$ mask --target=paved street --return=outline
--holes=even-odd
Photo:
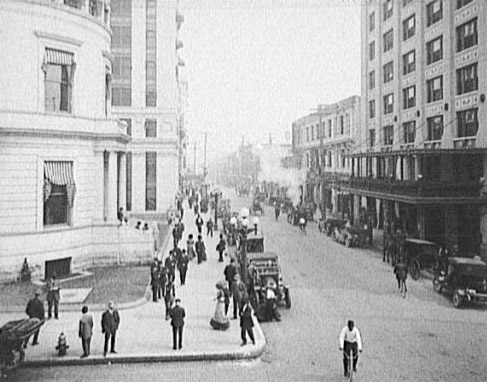
[[[368,250],[349,248],[335,242],[318,232],[316,224],[309,224],[307,235],[299,234],[297,227],[291,227],[282,215],[279,224],[274,221],[272,209],[266,208],[266,215],[261,220],[266,239],[266,249],[280,253],[284,281],[291,286],[292,306],[290,310],[281,309],[283,321],[279,323],[266,323],[262,325],[267,341],[266,351],[260,359],[254,361],[92,366],[88,368],[52,368],[19,370],[13,377],[14,381],[76,380],[152,380],[155,375],[173,381],[331,381],[343,380],[341,354],[338,349],[338,334],[349,318],[354,319],[363,336],[364,351],[359,361],[357,381],[485,381],[487,373],[486,311],[482,308],[470,307],[458,310],[453,308],[446,296],[434,293],[429,277],[423,277],[418,281],[408,280],[409,295],[404,300],[396,291],[396,283],[390,266],[383,264],[379,254]],[[238,210],[249,203],[249,199],[232,199],[232,210]]]

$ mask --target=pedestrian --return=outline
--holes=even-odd
[[[231,257],[230,263],[225,267],[224,272],[225,278],[228,284],[228,289],[231,290],[231,286],[237,273],[237,269],[235,265],[235,259]]]
[[[223,237],[223,234],[220,234],[220,240],[216,247],[216,249],[219,254],[219,262],[223,262],[223,254],[226,248],[226,243]]]
[[[199,206],[199,202],[197,198],[194,202],[194,211],[195,215],[199,215],[199,211],[200,209]]]
[[[120,316],[118,311],[114,307],[114,301],[109,301],[108,305],[108,309],[103,313],[101,322],[102,332],[105,336],[104,347],[104,351],[103,355],[106,357],[108,349],[108,345],[109,339],[111,342],[111,349],[110,353],[117,354],[116,349],[115,351],[116,333],[120,324]]]
[[[214,315],[210,321],[210,325],[217,330],[225,330],[229,328],[230,322],[225,312],[225,294],[223,290],[227,282],[221,281],[216,284],[217,291],[217,295],[215,300],[217,301]]]
[[[202,227],[204,223],[204,222],[200,214],[198,213],[195,221],[196,227],[197,225],[198,233],[201,234],[202,232]]]
[[[180,262],[178,264],[178,268],[180,276],[180,281],[181,285],[185,285],[187,271],[188,269],[189,258],[185,250],[183,248]]]
[[[82,316],[79,322],[79,337],[82,343],[83,354],[80,358],[87,358],[90,354],[90,349],[91,341],[93,330],[93,319],[92,315],[88,313],[88,307],[83,305],[82,310]]]
[[[168,282],[174,282],[175,278],[176,268],[176,261],[174,255],[174,251],[170,249],[168,257],[166,257],[165,262],[165,267],[167,270],[167,276]]]
[[[194,259],[196,257],[195,252],[195,244],[194,239],[192,234],[191,233],[188,237],[187,244],[187,249],[188,257],[190,261]]]
[[[185,228],[185,226],[182,220],[180,220],[178,226],[178,242],[182,240],[183,235]]]
[[[225,314],[227,317],[229,308],[231,294],[230,290],[227,285],[228,284],[225,284],[222,289],[222,290],[224,294],[224,300]]]
[[[28,303],[26,309],[26,313],[30,319],[35,318],[40,320],[44,320],[45,316],[44,304],[40,299],[41,291],[37,290],[34,297]],[[34,334],[32,345],[34,346],[39,344],[38,340],[40,329],[40,327]],[[27,338],[24,343],[24,348],[26,348],[28,343],[29,338]]]
[[[175,300],[175,306],[171,312],[171,325],[173,329],[173,348],[174,350],[178,349],[182,349],[183,335],[183,331],[185,314],[185,310],[180,305],[181,300],[179,298]]]
[[[242,309],[244,300],[248,299],[246,289],[244,284],[241,280],[238,273],[234,276],[234,280],[231,285],[231,291],[233,298],[233,318],[237,320],[237,310],[240,314]]]
[[[60,298],[60,288],[59,283],[54,272],[48,280],[47,285],[47,290],[48,312],[48,319],[52,319],[52,309],[54,305],[54,313],[55,319],[58,319],[58,309]]]
[[[196,243],[195,248],[196,246],[196,251],[198,262],[198,264],[200,264],[205,261],[207,260],[206,255],[206,248],[204,243],[202,240],[202,236],[200,235],[198,235],[198,240]]]
[[[118,213],[117,212],[117,217],[120,222],[121,225],[124,221],[124,214],[123,207],[120,207]]]
[[[158,298],[160,299],[164,297],[165,293],[165,288],[167,281],[168,277],[167,276],[167,271],[166,267],[162,264],[162,261],[159,261],[158,274],[159,283],[158,286]]]
[[[176,223],[173,228],[172,232],[173,240],[174,247],[177,247],[179,240],[179,230],[178,223]]]
[[[155,267],[151,269],[151,286],[152,292],[153,302],[157,302],[158,300],[159,280],[159,271],[158,267]]]
[[[207,222],[207,236],[209,236],[213,237],[213,232],[214,224],[212,219],[211,216]]]
[[[177,269],[179,269],[179,264],[181,260],[182,256],[182,252],[180,248],[176,246],[176,247],[173,248],[173,253],[174,259],[176,264],[175,264]]]
[[[166,285],[165,296],[164,294],[166,312],[165,316],[166,320],[169,320],[172,308],[174,303],[175,297],[175,290],[173,281],[169,280],[167,284]]]
[[[247,343],[247,334],[255,346],[255,339],[253,331],[253,327],[254,325],[252,315],[252,309],[248,300],[245,300],[241,311],[240,316],[241,336],[242,342],[241,346],[245,346]]]
[[[342,330],[339,339],[339,347],[340,351],[343,351],[343,356],[344,376],[349,377],[348,363],[349,363],[348,356],[349,358],[350,351],[352,351],[353,359],[353,372],[357,372],[356,367],[358,360],[358,354],[357,350],[362,353],[362,342],[360,333],[358,329],[354,325],[354,320],[349,320],[346,326]]]
[[[276,201],[274,204],[275,214],[275,220],[277,221],[279,220],[280,212],[280,203]]]

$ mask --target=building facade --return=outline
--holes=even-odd
[[[155,218],[167,213],[168,209],[174,207],[176,193],[179,182],[180,133],[181,119],[178,113],[178,67],[184,63],[178,58],[177,51],[181,46],[177,38],[179,28],[183,20],[182,15],[178,13],[176,0],[161,1],[153,0],[111,0],[111,25],[113,36],[111,45],[113,58],[112,103],[112,113],[126,124],[127,134],[132,138],[128,145],[127,162],[126,211],[132,216]]]
[[[317,111],[295,121],[292,126],[292,137],[293,151],[301,169],[307,169],[306,181],[303,185],[303,198],[305,203],[314,203],[320,210],[323,218],[328,214],[335,215],[349,216],[351,212],[349,202],[349,193],[341,184],[347,182],[351,173],[351,160],[349,156],[353,151],[354,139],[359,129],[360,117],[360,97],[353,96],[334,104],[328,105],[318,105]]]
[[[120,261],[129,258],[141,259],[153,253],[153,239],[126,226],[120,227],[117,218],[117,209],[125,203],[126,152],[130,137],[126,135],[124,126],[111,116],[110,91],[112,68],[110,17],[110,1],[81,0],[77,1],[25,0],[7,0],[0,2],[1,47],[3,54],[0,63],[0,179],[0,279],[15,274],[21,267],[24,258],[42,273],[54,262],[60,261],[70,269],[82,268],[104,261]]]
[[[487,87],[487,3],[480,0],[401,0],[367,1],[362,10],[362,122],[352,163],[353,177],[348,188],[353,197],[354,210],[367,209],[374,218],[375,227],[382,228],[390,221],[411,235],[450,247],[457,245],[464,254],[478,254],[485,250],[487,235],[487,206],[483,190],[487,143],[485,94]]]

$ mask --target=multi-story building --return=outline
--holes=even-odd
[[[351,173],[351,161],[349,157],[352,151],[355,135],[359,128],[360,118],[360,97],[353,96],[334,104],[328,105],[318,105],[316,112],[301,118],[294,122],[292,126],[292,139],[294,155],[300,160],[300,168],[307,168],[307,175],[306,182],[303,186],[303,201],[309,203],[313,203],[321,209],[323,217],[327,212],[333,214],[350,215],[349,199],[348,192],[342,188],[342,183],[347,181]]]
[[[106,260],[120,261],[130,257],[152,256],[153,239],[147,234],[119,224],[116,211],[125,201],[125,170],[127,146],[131,138],[126,135],[122,123],[111,117],[110,88],[112,68],[110,17],[110,1],[89,0],[6,0],[0,2],[1,48],[0,76],[0,276],[13,276],[21,267],[24,258],[28,259],[29,264],[42,272],[57,268],[68,271]]]
[[[179,181],[180,129],[178,114],[178,91],[177,66],[184,64],[178,57],[177,50],[181,45],[177,38],[179,28],[184,19],[177,9],[177,0],[160,1],[154,0],[111,0],[111,24],[113,35],[111,47],[113,56],[112,105],[112,114],[125,122],[128,135],[132,137],[128,146],[126,178],[127,182],[125,207],[131,216],[142,216],[153,218],[165,214],[169,208],[173,207]]]
[[[375,223],[380,229],[389,221],[410,234],[449,246],[458,245],[463,253],[479,254],[487,243],[487,200],[483,196],[487,142],[487,108],[485,102],[487,87],[487,2],[480,0],[394,0],[372,1],[368,0],[362,9],[362,121],[352,165],[353,177],[348,190],[353,196],[354,212],[365,207],[374,217]]]

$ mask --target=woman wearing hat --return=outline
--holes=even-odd
[[[216,285],[217,291],[217,295],[216,300],[217,302],[214,315],[210,321],[210,325],[215,329],[220,330],[225,330],[229,328],[230,322],[228,318],[225,313],[225,301],[226,297],[224,292],[225,284],[227,284],[223,281],[219,281]]]

